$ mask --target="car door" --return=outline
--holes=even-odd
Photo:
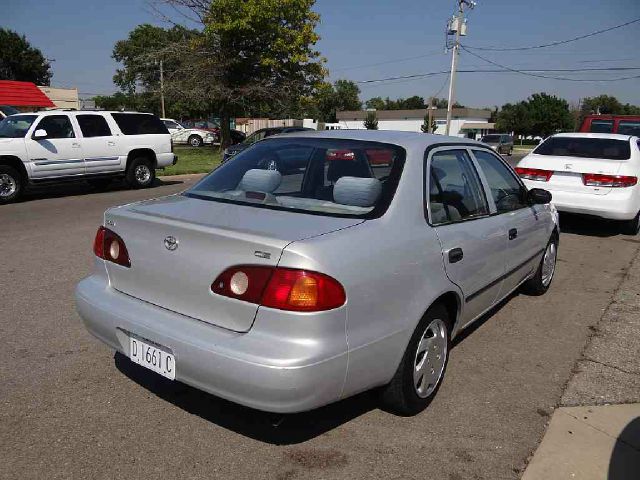
[[[472,161],[468,150],[464,147],[445,147],[432,151],[428,158],[427,178],[425,183],[428,187],[428,218],[435,231],[442,248],[444,265],[448,278],[460,288],[464,296],[464,304],[462,324],[467,324],[494,305],[501,289],[506,263],[504,252],[506,247],[506,234],[502,220],[492,215],[481,180]]]
[[[31,134],[26,137],[25,141],[29,158],[32,163],[32,178],[37,179],[81,175],[85,173],[85,167],[81,145],[73,125],[69,116],[64,114],[50,115],[42,117],[33,129]],[[35,139],[33,134],[39,130],[45,130],[47,134],[45,138]]]
[[[118,153],[116,140],[105,118],[99,114],[79,114],[75,117],[79,126],[82,136],[81,141],[87,175],[118,172],[121,168],[121,161]]]
[[[496,218],[502,220],[507,233],[506,268],[502,297],[514,289],[535,270],[548,241],[547,234],[547,225],[545,221],[541,206],[530,205],[527,199],[527,190],[513,170],[498,156],[489,151],[480,149],[471,149],[490,194],[490,200],[494,203]]]

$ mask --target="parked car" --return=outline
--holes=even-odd
[[[7,116],[20,113],[18,110],[13,107],[5,105],[0,105],[0,120],[1,120],[7,117]]]
[[[626,115],[589,115],[584,119],[579,131],[585,133],[617,133],[627,135],[640,136],[640,116]]]
[[[529,188],[543,187],[553,193],[553,201],[559,211],[590,215],[624,222],[624,228],[628,234],[637,234],[640,228],[640,187],[637,180],[640,175],[640,154],[638,137],[616,134],[570,133],[551,136],[518,163],[516,170]]]
[[[8,203],[16,200],[28,186],[32,185],[82,179],[97,187],[104,187],[115,178],[125,178],[131,187],[140,188],[151,186],[155,178],[155,171],[176,163],[178,158],[172,153],[171,138],[164,124],[155,115],[132,112],[94,112],[52,110],[33,113],[10,115],[0,122],[0,203]]]
[[[514,144],[512,136],[507,134],[490,134],[483,137],[480,141],[488,145],[497,152],[501,154],[512,155]]]
[[[258,141],[271,136],[286,133],[305,131],[316,131],[312,129],[303,127],[271,127],[258,130],[249,135],[247,138],[240,143],[227,148],[223,153],[222,163],[225,162],[235,155],[244,150]]]
[[[162,121],[171,135],[171,138],[175,144],[187,144],[193,147],[199,147],[208,144],[214,143],[215,137],[213,133],[209,131],[195,128],[187,128],[176,121],[172,119],[162,118]]]
[[[220,144],[220,127],[214,122],[207,120],[182,120],[182,125],[188,128],[195,128],[208,131],[212,133],[214,137],[213,144]],[[234,145],[241,142],[246,138],[246,134],[244,132],[234,129],[230,129],[231,137],[231,144]]]
[[[95,240],[96,271],[77,286],[76,307],[90,333],[131,360],[159,374],[247,406],[273,412],[293,412],[309,410],[375,387],[383,387],[383,401],[400,414],[415,414],[427,406],[439,388],[448,362],[452,339],[521,285],[537,295],[547,291],[554,276],[558,242],[557,215],[545,190],[527,190],[512,168],[489,148],[472,140],[405,132],[336,130],[313,133],[305,132],[266,139],[234,157],[184,193],[107,210]],[[287,175],[267,167],[272,157],[291,150],[304,159],[305,169]],[[387,170],[371,166],[366,150],[386,150],[392,161]]]

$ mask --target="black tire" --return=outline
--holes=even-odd
[[[513,151],[512,147],[511,149],[509,149],[507,154],[508,156],[512,156],[513,152]]]
[[[382,392],[381,400],[387,410],[399,415],[406,416],[416,415],[425,409],[431,402],[439,390],[445,375],[449,357],[450,347],[450,336],[452,321],[449,317],[447,310],[443,305],[437,304],[430,308],[421,320],[414,332],[396,372],[390,383],[386,386]],[[423,336],[432,323],[440,319],[445,326],[444,340],[446,347],[444,362],[440,376],[426,397],[419,396],[414,381],[414,370],[418,357],[418,347]]]
[[[637,235],[640,231],[640,211],[634,219],[623,222],[622,229],[623,233],[627,235]]]
[[[137,189],[150,187],[153,183],[155,179],[155,169],[151,161],[145,157],[137,157],[131,161],[126,172],[126,180],[129,186]]]
[[[12,167],[4,165],[0,165],[0,204],[6,204],[14,202],[22,195],[24,189],[25,179],[17,170]]]
[[[554,232],[545,249],[545,251],[536,271],[535,275],[524,283],[522,289],[524,293],[534,296],[539,296],[545,294],[552,283],[555,274],[557,258],[557,252],[559,240],[557,234]],[[551,245],[553,245],[555,249],[555,253],[553,265],[553,270],[551,273],[551,277],[546,283],[543,279],[543,271],[544,263]]]
[[[111,179],[90,179],[86,181],[91,187],[97,190],[105,190],[111,185],[112,181]]]
[[[204,144],[202,137],[198,136],[200,135],[191,135],[188,139],[188,144],[193,147],[200,147]]]

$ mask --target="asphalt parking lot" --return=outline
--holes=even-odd
[[[558,403],[592,328],[599,320],[640,247],[640,238],[621,235],[614,224],[564,216],[557,275],[548,294],[539,298],[516,294],[466,332],[454,347],[445,382],[428,410],[413,418],[400,418],[380,410],[374,394],[365,394],[310,413],[280,417],[249,410],[141,370],[113,353],[87,333],[74,309],[73,292],[76,283],[92,270],[92,241],[105,209],[110,206],[177,192],[192,184],[194,176],[168,179],[147,191],[112,190],[100,194],[80,185],[66,186],[27,196],[21,203],[0,207],[0,245],[2,249],[0,335],[0,459],[0,478],[214,478],[237,479],[361,478],[516,479],[542,437],[550,412]]]

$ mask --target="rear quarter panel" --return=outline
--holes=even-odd
[[[421,318],[433,301],[445,292],[458,290],[445,276],[441,247],[435,233],[426,222],[422,203],[422,157],[425,152],[419,152],[419,158],[408,161],[393,202],[384,216],[346,229],[291,244],[284,250],[279,266],[310,269],[331,275],[345,287],[347,298],[345,332],[349,353],[347,373],[343,397],[389,382],[395,372],[412,334]]]

